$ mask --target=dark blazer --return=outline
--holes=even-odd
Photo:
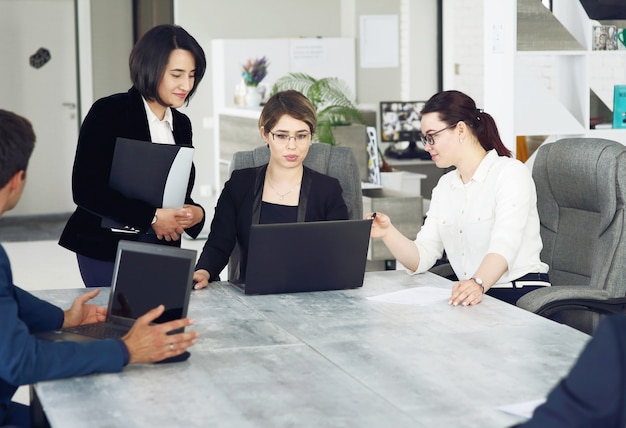
[[[18,386],[48,380],[89,374],[95,372],[118,372],[124,367],[124,355],[120,344],[113,340],[96,341],[84,344],[65,342],[51,342],[34,338],[33,333],[59,328],[63,324],[64,315],[61,309],[35,297],[14,285],[9,260],[4,249],[0,244],[0,426],[4,424],[10,401]]]
[[[612,315],[602,321],[570,372],[550,393],[545,403],[536,409],[530,421],[517,426],[527,428],[536,427],[565,428],[585,427],[622,428],[626,427],[626,315]]]
[[[259,167],[234,170],[231,177],[226,183],[217,203],[209,237],[197,262],[196,269],[206,269],[210,274],[211,281],[217,280],[221,272],[227,264],[231,253],[236,243],[240,244],[241,254],[240,279],[244,281],[250,233],[250,225],[259,223],[264,183],[267,164]],[[300,190],[297,221],[302,222],[334,220],[348,220],[348,210],[342,195],[342,190],[338,180],[305,167]]]
[[[141,95],[134,87],[126,93],[116,94],[100,99],[94,103],[81,126],[73,169],[72,182],[73,197],[77,207],[67,223],[59,241],[60,245],[79,254],[96,259],[107,261],[114,261],[118,240],[138,240],[138,235],[119,233],[101,227],[101,217],[107,217],[143,231],[149,231],[156,207],[139,200],[126,198],[121,193],[110,188],[108,184],[116,138],[121,137],[146,141],[151,141],[147,117]],[[192,146],[192,136],[191,123],[188,117],[172,108],[174,139],[177,145]],[[195,169],[192,165],[185,202],[201,207],[190,198],[195,178]],[[200,223],[185,231],[194,238],[202,231],[204,219]],[[158,242],[164,245],[180,246],[180,240],[168,242],[164,240]]]

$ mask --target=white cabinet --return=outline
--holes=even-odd
[[[580,2],[571,0],[553,0],[553,14],[537,0],[484,0],[484,58],[485,110],[496,119],[503,141],[511,150],[515,151],[516,135],[546,135],[551,140],[571,136],[592,136],[612,139],[626,144],[626,130],[603,129],[595,130],[590,129],[590,109],[591,91],[612,110],[613,84],[626,84],[626,51],[591,51],[593,21],[589,20]]]
[[[330,38],[294,38],[246,39],[212,39],[212,62],[211,67],[213,86],[213,115],[214,155],[219,163],[216,173],[215,181],[221,189],[228,176],[229,163],[235,151],[248,150],[263,144],[258,128],[258,119],[262,108],[246,108],[236,107],[234,103],[235,87],[241,80],[242,65],[249,59],[266,56],[269,62],[267,77],[260,83],[269,91],[277,79],[291,72],[304,72],[316,78],[335,77],[343,80],[354,94],[356,91],[355,52],[355,39],[346,37]],[[367,137],[363,131],[363,147]]]

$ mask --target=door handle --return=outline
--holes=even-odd
[[[76,104],[71,102],[66,102],[62,103],[62,106],[67,107],[71,108],[69,109],[74,109],[76,108]]]

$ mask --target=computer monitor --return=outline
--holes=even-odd
[[[385,151],[385,156],[401,159],[430,159],[430,155],[416,144],[421,138],[421,112],[426,102],[424,101],[381,101],[380,106],[381,142],[390,143],[389,147]],[[405,148],[400,148],[400,143],[409,143]]]

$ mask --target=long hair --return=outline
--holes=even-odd
[[[495,149],[499,156],[511,157],[512,153],[503,143],[500,136],[495,122],[492,116],[482,110],[477,108],[474,100],[467,95],[459,91],[453,90],[440,92],[432,96],[426,103],[421,112],[423,114],[435,112],[439,114],[439,118],[448,125],[452,125],[462,120],[471,130],[474,133],[482,147],[487,151]]]

